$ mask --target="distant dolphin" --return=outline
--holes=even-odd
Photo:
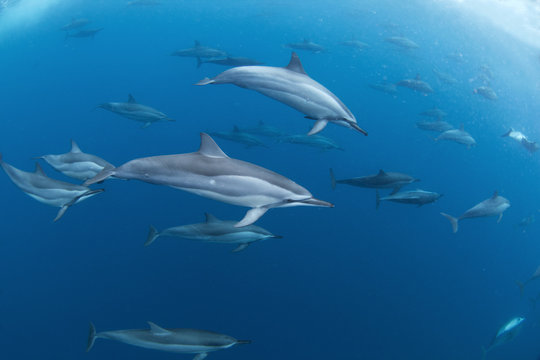
[[[453,128],[453,126],[447,122],[443,120],[437,120],[435,121],[417,121],[416,123],[416,127],[422,130],[439,132],[443,132],[454,129]]]
[[[197,354],[192,360],[202,360],[207,357],[208,353],[219,350],[226,349],[238,344],[250,344],[251,340],[238,340],[230,336],[203,330],[175,328],[177,329],[165,329],[151,322],[148,322],[150,329],[119,330],[113,331],[108,331],[96,333],[95,326],[91,323],[89,333],[87,348],[87,352],[91,350],[97,338],[101,338],[113,340],[127,344],[148,349],[177,353]]]
[[[303,135],[294,135],[284,136],[278,139],[279,142],[283,142],[287,143],[303,145],[321,149],[324,150],[329,150],[334,149],[343,151],[344,149],[337,144],[334,140],[328,138],[321,135],[312,135],[310,136],[302,134]]]
[[[257,126],[256,127],[248,128],[242,128],[241,130],[242,132],[260,136],[270,137],[274,137],[274,138],[278,137],[285,136],[286,134],[277,128],[272,126],[268,125],[261,120],[260,119]]]
[[[143,128],[145,128],[158,121],[176,121],[170,118],[165,114],[151,107],[143,105],[138,103],[130,93],[128,96],[128,101],[124,103],[120,102],[111,102],[98,105],[98,107],[115,113],[126,118],[144,123]]]
[[[420,113],[420,115],[429,117],[433,117],[439,120],[440,120],[448,115],[447,113],[436,107],[434,107],[434,108],[426,110]]]
[[[536,279],[540,278],[540,266],[538,266],[534,273],[531,276],[531,277],[524,282],[516,281],[516,283],[518,286],[519,287],[521,296],[523,296],[524,289],[527,284]]]
[[[195,85],[220,84],[233,84],[243,88],[254,90],[262,94],[279,101],[305,114],[306,118],[316,120],[315,124],[308,134],[312,135],[318,133],[326,126],[329,121],[358,131],[367,136],[367,132],[359,127],[354,116],[346,106],[330,91],[307,75],[296,53],[292,52],[290,63],[285,68],[264,66],[242,66],[227,70],[212,79],[206,78],[200,81]]]
[[[482,360],[486,359],[487,352],[491,351],[495,347],[506,343],[510,341],[515,338],[518,334],[523,325],[525,318],[521,317],[515,317],[503,325],[498,331],[493,338],[490,344],[487,349],[482,347],[483,354],[482,355]]]
[[[243,66],[262,65],[263,63],[253,59],[242,57],[234,57],[228,56],[225,58],[218,58],[216,59],[212,58],[208,60],[203,60],[199,57],[197,57],[197,68],[199,68],[202,64],[209,63],[224,66],[234,67],[239,66]]]
[[[201,132],[201,145],[199,151],[192,153],[149,157],[132,160],[121,166],[111,170],[105,170],[92,179],[86,181],[85,186],[113,177],[123,179],[134,179],[158,185],[164,185],[183,190],[202,196],[232,204],[242,206],[251,207],[243,219],[234,226],[239,227],[250,225],[256,221],[271,208],[298,206],[315,206],[334,207],[331,203],[315,199],[309,191],[287,178],[269,170],[247,162],[230,158],[225,154],[209,135]]]
[[[68,31],[80,28],[86,26],[86,25],[91,22],[87,19],[81,18],[78,19],[72,18],[71,22],[67,23],[59,29],[63,31]]]
[[[426,94],[432,93],[433,92],[433,88],[427,83],[426,82],[421,80],[420,75],[418,75],[413,79],[405,79],[400,81],[395,85],[408,88],[412,90]]]
[[[509,137],[513,139],[522,145],[525,149],[531,153],[537,151],[540,147],[536,142],[531,141],[522,133],[511,128],[510,130],[501,136],[502,137]]]
[[[501,196],[499,196],[496,190],[493,195],[493,196],[481,202],[468,210],[458,218],[453,217],[445,213],[440,213],[451,222],[453,233],[456,233],[458,230],[458,221],[463,219],[481,217],[498,216],[497,223],[500,222],[503,216],[503,212],[511,206],[509,200]]]
[[[392,37],[389,37],[384,40],[405,50],[408,50],[415,49],[419,48],[419,45],[413,41],[405,37],[401,37],[396,36]]]
[[[397,93],[397,89],[396,84],[388,83],[375,83],[367,85],[371,88],[375,90],[389,94],[393,94],[392,95]]]
[[[28,195],[41,203],[61,208],[53,221],[57,221],[62,217],[69,207],[85,199],[104,191],[103,189],[92,190],[87,187],[68,183],[60,181],[47,177],[38,162],[36,166],[35,172],[24,172],[6,163],[2,160],[2,156],[0,153],[0,165],[15,185]]]
[[[159,237],[164,236],[185,238],[209,242],[238,245],[232,252],[238,252],[245,249],[254,242],[270,238],[281,238],[281,236],[275,235],[260,227],[253,225],[246,226],[241,228],[235,227],[236,221],[229,221],[221,220],[206,212],[206,221],[203,223],[193,224],[169,228],[159,232],[151,225],[145,246],[147,246],[154,242]]]
[[[439,80],[447,84],[453,85],[454,84],[458,83],[458,79],[457,81],[455,78],[448,74],[442,72],[436,69],[433,69],[433,73],[436,75]]]
[[[242,132],[235,124],[232,131],[226,132],[208,132],[209,135],[216,137],[243,144],[248,148],[252,147],[257,146],[268,148],[266,144],[251,134]]]
[[[305,38],[302,42],[292,43],[285,44],[284,46],[295,50],[302,50],[309,51],[314,53],[318,53],[325,52],[326,50],[323,46],[313,42],[306,39]]]
[[[90,37],[93,39],[97,33],[98,33],[104,29],[102,28],[96,28],[98,29],[93,29],[81,30],[75,33],[71,33],[67,32],[65,38],[86,38]]]
[[[376,208],[378,209],[381,201],[390,201],[399,203],[410,204],[418,205],[418,207],[434,202],[439,199],[443,195],[436,193],[417,189],[412,191],[399,192],[384,197],[380,197],[379,192],[376,192]]]
[[[498,99],[497,95],[493,89],[487,86],[482,86],[475,88],[473,91],[474,94],[477,94],[489,100],[493,100],[493,101]]]
[[[467,146],[468,149],[476,145],[476,141],[469,133],[464,130],[463,124],[461,124],[459,129],[453,129],[447,130],[441,133],[438,137],[434,139],[435,141],[444,140],[453,141]]]
[[[363,42],[356,40],[347,40],[340,43],[341,45],[353,48],[359,50],[364,50],[364,49],[369,47],[369,45]]]
[[[94,155],[83,153],[75,141],[71,140],[71,151],[65,154],[53,155],[46,155],[39,157],[43,159],[56,170],[67,176],[81,180],[86,180],[95,176],[104,169],[111,169],[115,167],[106,161]]]
[[[190,48],[178,50],[170,54],[173,56],[187,57],[202,58],[219,58],[226,57],[227,53],[221,50],[203,46],[198,42],[200,41],[195,41],[193,48]]]
[[[394,172],[386,172],[381,169],[378,174],[340,180],[336,180],[332,169],[330,169],[330,174],[332,189],[335,189],[336,184],[345,184],[360,187],[381,189],[384,188],[393,188],[392,195],[398,192],[402,186],[415,182],[421,181],[406,174]]]

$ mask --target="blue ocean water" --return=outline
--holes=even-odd
[[[527,280],[539,264],[538,223],[523,229],[516,227],[523,217],[538,213],[540,168],[538,157],[501,135],[513,126],[533,140],[540,140],[538,123],[540,79],[539,49],[516,38],[487,19],[459,10],[454,3],[435,1],[288,2],[284,1],[165,1],[156,6],[127,6],[125,0],[52,2],[23,0],[0,13],[1,83],[0,150],[6,162],[31,172],[36,156],[68,152],[71,138],[86,152],[98,155],[116,165],[143,156],[192,152],[199,148],[199,132],[254,126],[261,120],[290,133],[305,133],[313,123],[294,110],[254,92],[228,85],[198,87],[192,85],[203,78],[214,76],[226,69],[209,63],[197,69],[195,59],[169,56],[172,51],[193,46],[194,41],[277,66],[286,66],[292,52],[281,45],[308,39],[326,46],[327,53],[298,52],[306,72],[337,95],[350,108],[369,137],[330,123],[322,134],[336,140],[346,151],[325,151],[267,140],[269,148],[251,148],[216,138],[227,155],[263,166],[286,176],[309,189],[318,198],[336,203],[336,208],[291,208],[270,210],[257,224],[284,238],[260,242],[239,253],[230,253],[231,247],[165,237],[148,247],[143,246],[150,223],[159,229],[203,221],[205,211],[229,220],[240,220],[247,210],[172,189],[134,181],[109,180],[102,184],[106,192],[70,208],[60,222],[51,222],[57,211],[22,194],[4,174],[0,178],[2,192],[0,258],[0,355],[6,359],[148,359],[188,358],[192,355],[160,353],[99,339],[89,355],[85,353],[89,320],[100,330],[144,328],[149,320],[165,327],[203,328],[253,340],[252,344],[210,354],[212,359],[345,358],[360,359],[478,359],[500,326],[516,315],[527,319],[518,338],[489,352],[489,359],[538,359],[539,313],[526,300],[540,292],[540,284],[529,284],[522,298],[514,280]],[[342,179],[376,173],[381,169],[408,173],[422,180],[413,186],[445,194],[439,201],[419,208],[386,202],[376,211],[374,190],[344,186],[330,187],[329,167]],[[437,142],[414,126],[421,111],[437,106],[448,113],[447,121],[464,127],[478,142],[473,149],[450,142]],[[106,101],[125,101],[129,95],[170,115],[176,122],[160,122],[142,130],[139,124],[94,107]],[[498,225],[495,217],[462,221],[456,235],[439,212],[459,215],[497,190],[513,204]],[[400,87],[396,96],[374,91],[367,84],[413,78],[418,74],[436,90],[427,96]],[[93,38],[66,38],[60,28],[74,17],[91,19],[91,28],[104,28]],[[492,102],[472,93],[482,64],[494,73],[490,84],[500,99]],[[407,36],[421,48],[403,52],[383,40],[390,36]],[[352,38],[370,44],[363,52],[339,45]],[[459,82],[451,85],[436,79],[434,68],[454,76]],[[46,173],[55,178],[74,182],[46,166]],[[448,54],[464,54],[461,62],[448,58]]]

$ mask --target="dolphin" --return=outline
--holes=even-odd
[[[335,141],[329,138],[325,137],[321,135],[314,135],[310,136],[302,134],[303,135],[294,135],[284,136],[277,140],[280,142],[303,145],[318,148],[324,150],[328,150],[335,149],[344,151],[344,149],[338,145]]]
[[[421,181],[406,174],[394,172],[386,172],[381,169],[378,174],[340,180],[336,180],[332,169],[330,169],[330,174],[332,189],[335,189],[336,184],[345,184],[360,187],[381,189],[386,188],[392,188],[393,190],[391,194],[397,193],[400,189],[403,186],[411,183]]]
[[[323,46],[313,42],[306,39],[305,38],[302,42],[292,43],[285,44],[284,47],[296,50],[302,50],[309,51],[315,53],[327,52],[326,51],[326,50]]]
[[[524,282],[516,281],[516,283],[518,286],[519,287],[521,296],[523,296],[524,289],[527,284],[536,279],[540,278],[540,266],[538,266],[538,267],[529,279],[528,279]]]
[[[240,143],[246,145],[249,149],[250,147],[259,146],[268,148],[268,146],[260,140],[252,135],[247,133],[242,132],[235,124],[232,131],[228,132],[208,132],[209,135],[220,138]]]
[[[482,355],[482,360],[486,359],[487,352],[491,351],[495,347],[506,343],[510,341],[517,336],[523,325],[525,318],[521,317],[515,317],[503,325],[494,336],[487,349],[482,347],[483,354]]]
[[[147,127],[153,123],[159,121],[175,121],[167,116],[167,115],[151,107],[139,104],[130,93],[128,96],[128,101],[124,103],[118,102],[111,102],[98,105],[98,107],[110,111],[126,118],[141,122],[143,122],[143,128]]]
[[[195,41],[193,48],[190,48],[178,50],[171,53],[171,56],[189,57],[202,58],[219,58],[226,57],[227,53],[221,50],[203,46],[198,42],[200,41]]]
[[[364,49],[369,47],[369,45],[363,42],[356,40],[348,40],[340,43],[341,45],[353,48],[359,50],[364,50]]]
[[[359,127],[354,116],[346,106],[331,92],[306,74],[297,54],[293,52],[289,63],[286,67],[252,66],[243,66],[230,69],[211,79],[205,78],[194,85],[221,84],[233,84],[243,88],[251,89],[285,104],[305,114],[308,119],[316,120],[315,124],[308,134],[313,135],[323,130],[329,121],[358,131],[367,136],[367,132]]]
[[[462,144],[466,145],[468,149],[476,145],[476,141],[468,132],[464,131],[464,127],[462,123],[459,129],[453,129],[447,130],[441,133],[438,137],[434,139],[435,141],[444,140],[453,141]]]
[[[95,177],[86,181],[85,185],[93,184],[111,177],[123,179],[135,179],[154,184],[168,186],[227,203],[251,208],[242,220],[234,226],[239,227],[251,225],[272,208],[298,206],[313,206],[334,207],[331,203],[315,199],[309,191],[287,178],[274,172],[250,163],[228,157],[208,134],[201,133],[201,145],[198,152],[183,154],[158,156],[136,159],[128,162],[116,168],[103,171]]]
[[[278,137],[285,136],[286,134],[277,128],[266,124],[261,120],[257,123],[259,124],[255,127],[249,128],[244,128],[243,127],[242,132],[254,135],[256,135],[268,137]]]
[[[535,217],[532,213],[527,216],[523,218],[517,223],[515,225],[516,228],[519,228],[523,231],[521,232],[526,232],[526,228],[528,227],[535,222]]]
[[[474,94],[477,94],[489,100],[497,100],[498,96],[497,95],[493,89],[487,86],[482,86],[475,88],[473,91]]]
[[[81,30],[75,33],[71,33],[67,32],[65,38],[86,38],[90,37],[93,39],[97,33],[98,33],[104,29],[102,28],[96,28],[98,29],[93,29]]]
[[[80,18],[78,19],[72,18],[71,22],[67,23],[59,29],[63,31],[68,31],[77,29],[86,26],[86,25],[91,22],[89,20],[84,18]]]
[[[405,37],[401,37],[395,36],[393,37],[389,37],[385,39],[385,41],[394,45],[402,49],[407,50],[415,49],[419,48],[419,45],[413,41]]]
[[[509,137],[513,139],[519,143],[527,150],[532,153],[538,150],[540,146],[535,142],[531,141],[522,133],[511,128],[510,130],[501,136],[502,137]]]
[[[169,228],[159,232],[151,225],[145,246],[152,244],[157,238],[162,236],[177,237],[217,243],[234,244],[239,245],[232,252],[238,252],[243,250],[256,241],[272,238],[282,238],[282,236],[275,235],[264,229],[255,225],[251,225],[240,228],[234,226],[237,221],[229,221],[221,220],[211,214],[205,213],[206,221],[202,223],[193,224]]]
[[[434,108],[426,110],[420,113],[420,115],[428,117],[433,117],[439,120],[440,120],[448,115],[447,113],[436,107],[434,107]]]
[[[202,61],[201,57],[197,57],[197,68],[199,68],[202,64],[209,63],[218,65],[231,67],[242,66],[262,65],[263,63],[256,60],[244,57],[235,57],[227,56],[226,58],[220,59],[216,59],[212,58],[208,60]]]
[[[373,89],[382,92],[389,94],[395,94],[397,93],[397,89],[396,84],[388,83],[375,83],[373,84],[369,84],[368,86]]]
[[[213,332],[202,330],[177,328],[175,329],[165,329],[151,322],[148,322],[150,329],[117,330],[96,333],[94,325],[90,322],[90,327],[86,351],[89,352],[92,348],[97,338],[108,339],[143,348],[176,353],[197,354],[193,360],[203,360],[211,352],[229,348],[235,345],[242,344],[250,344],[251,340],[238,340],[230,336]]]
[[[453,85],[454,84],[458,83],[458,80],[453,77],[449,74],[442,72],[436,69],[433,69],[433,73],[437,76],[438,80],[439,80],[447,84]]]
[[[416,123],[416,127],[422,130],[439,132],[443,132],[454,129],[453,128],[453,126],[447,122],[443,120],[437,120],[435,121],[417,121]]]
[[[458,230],[458,221],[463,219],[481,217],[498,216],[497,224],[499,223],[503,216],[503,212],[511,206],[509,200],[501,196],[499,196],[496,190],[493,195],[493,196],[481,202],[468,210],[458,218],[452,216],[442,212],[440,213],[451,222],[453,233],[456,233]]]
[[[432,93],[433,92],[433,88],[426,82],[421,80],[420,75],[418,75],[413,79],[405,79],[400,81],[395,85],[408,88],[412,90],[426,94]]]
[[[400,203],[409,204],[413,204],[418,205],[418,207],[434,202],[439,199],[443,195],[436,193],[418,189],[413,191],[398,192],[389,196],[381,197],[378,191],[376,193],[376,208],[378,209],[381,201],[390,201]]]
[[[104,169],[111,169],[115,167],[106,161],[94,155],[83,153],[75,141],[71,140],[71,150],[67,153],[56,155],[46,155],[39,157],[43,159],[56,170],[67,176],[84,181],[95,176]]]
[[[3,161],[1,153],[0,155],[0,165],[15,185],[21,189],[25,193],[36,200],[45,204],[61,208],[54,220],[55,222],[62,217],[69,207],[85,199],[104,191],[104,189],[91,190],[87,187],[68,183],[50,178],[45,174],[40,165],[36,162],[36,167],[34,172],[26,172],[18,169]]]

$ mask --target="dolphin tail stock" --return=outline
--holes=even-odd
[[[458,230],[458,223],[459,219],[452,216],[448,214],[441,212],[440,214],[449,220],[452,226],[453,233],[456,233]]]
[[[523,297],[525,285],[526,285],[526,282],[524,283],[521,282],[516,280],[516,284],[519,288],[520,292],[520,296]]]
[[[381,197],[380,199],[380,194],[378,190],[376,190],[376,209],[377,211],[380,205]]]
[[[335,190],[336,186],[336,181],[333,170],[331,167],[329,170],[330,175],[331,185],[332,189]]]
[[[503,137],[508,137],[513,130],[514,129],[511,129],[502,135],[500,136]]]
[[[115,168],[111,169],[105,169],[92,178],[87,180],[83,183],[83,186],[87,186],[104,181],[106,179],[114,175]]]
[[[92,189],[87,191],[82,194],[75,197],[70,201],[62,206],[58,212],[57,215],[53,221],[54,222],[58,221],[65,213],[69,207],[73,205],[83,198],[91,196],[105,191],[105,189]]]
[[[199,68],[200,68],[203,63],[203,62],[200,57],[198,57],[196,58],[197,62],[196,67]]]
[[[96,334],[96,330],[94,324],[91,322],[90,321],[88,338],[86,352],[89,352],[92,348],[94,344],[97,337]]]
[[[153,225],[150,225],[150,226],[146,242],[145,242],[144,246],[148,246],[154,242],[160,235],[160,234],[157,230]]]
[[[207,77],[205,77],[205,78],[194,84],[194,85],[201,86],[215,83],[215,80],[211,79]]]

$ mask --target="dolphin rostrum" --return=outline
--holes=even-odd
[[[418,189],[411,191],[398,192],[389,196],[381,197],[378,191],[376,193],[376,208],[378,209],[381,201],[390,201],[400,203],[409,204],[413,204],[418,205],[418,207],[434,202],[439,199],[443,195],[436,193]]]
[[[358,126],[355,117],[345,105],[331,92],[322,85],[308,76],[303,67],[297,54],[293,52],[289,63],[286,67],[254,66],[241,66],[227,70],[211,79],[205,78],[194,85],[221,84],[233,84],[243,88],[251,89],[285,104],[305,114],[308,119],[316,120],[315,124],[308,134],[312,135],[321,131],[330,122],[350,128],[367,135],[367,132]]]
[[[243,250],[256,241],[272,238],[281,238],[281,236],[275,235],[260,227],[253,225],[246,226],[241,228],[235,227],[236,221],[229,221],[221,220],[206,212],[206,221],[202,223],[193,224],[169,228],[159,232],[151,225],[145,246],[147,246],[154,242],[159,237],[164,236],[177,237],[217,243],[234,244],[239,245],[232,252],[238,252]]]
[[[94,155],[83,153],[75,141],[71,140],[71,149],[69,153],[54,155],[45,155],[40,157],[56,170],[67,176],[84,181],[95,176],[104,169],[110,169],[115,167],[106,161]]]
[[[158,185],[165,185],[231,204],[242,206],[251,207],[242,220],[234,226],[239,227],[250,225],[256,221],[271,208],[298,206],[315,206],[334,207],[331,203],[316,199],[312,195],[308,190],[289,179],[272,171],[250,163],[228,157],[208,134],[201,133],[201,146],[197,152],[182,154],[157,156],[137,159],[128,162],[116,168],[103,171],[95,177],[86,181],[85,186],[113,177],[124,179],[134,179]]]
[[[111,102],[98,105],[99,107],[117,114],[126,118],[141,122],[143,122],[143,128],[147,127],[153,123],[159,121],[175,121],[167,116],[167,115],[151,107],[143,105],[138,103],[130,93],[127,102]]]
[[[101,338],[113,340],[134,346],[156,350],[176,353],[197,354],[193,360],[202,360],[211,352],[219,350],[226,349],[238,344],[250,344],[251,340],[238,340],[230,336],[209,331],[193,329],[185,329],[181,328],[171,329],[165,329],[151,322],[148,322],[150,329],[140,329],[108,331],[96,333],[94,325],[90,322],[90,328],[86,352],[91,350],[97,338]]]
[[[458,232],[458,221],[463,219],[481,217],[498,216],[497,224],[501,220],[503,216],[503,212],[511,206],[509,200],[501,196],[499,196],[497,191],[495,191],[493,196],[481,202],[468,210],[458,218],[449,215],[441,212],[441,214],[450,221],[454,233]]]
[[[392,195],[398,192],[402,186],[415,182],[421,181],[406,174],[394,172],[386,172],[381,169],[378,174],[346,179],[340,180],[336,180],[332,169],[330,169],[330,174],[332,189],[335,189],[336,184],[345,184],[360,187],[381,189],[382,188],[393,188]]]
[[[61,207],[54,221],[59,220],[69,207],[87,198],[104,191],[103,189],[92,190],[85,186],[72,184],[50,178],[45,173],[37,162],[35,172],[26,172],[18,169],[7,163],[2,160],[2,156],[0,153],[0,165],[15,185],[28,195],[40,202],[57,207]]]

